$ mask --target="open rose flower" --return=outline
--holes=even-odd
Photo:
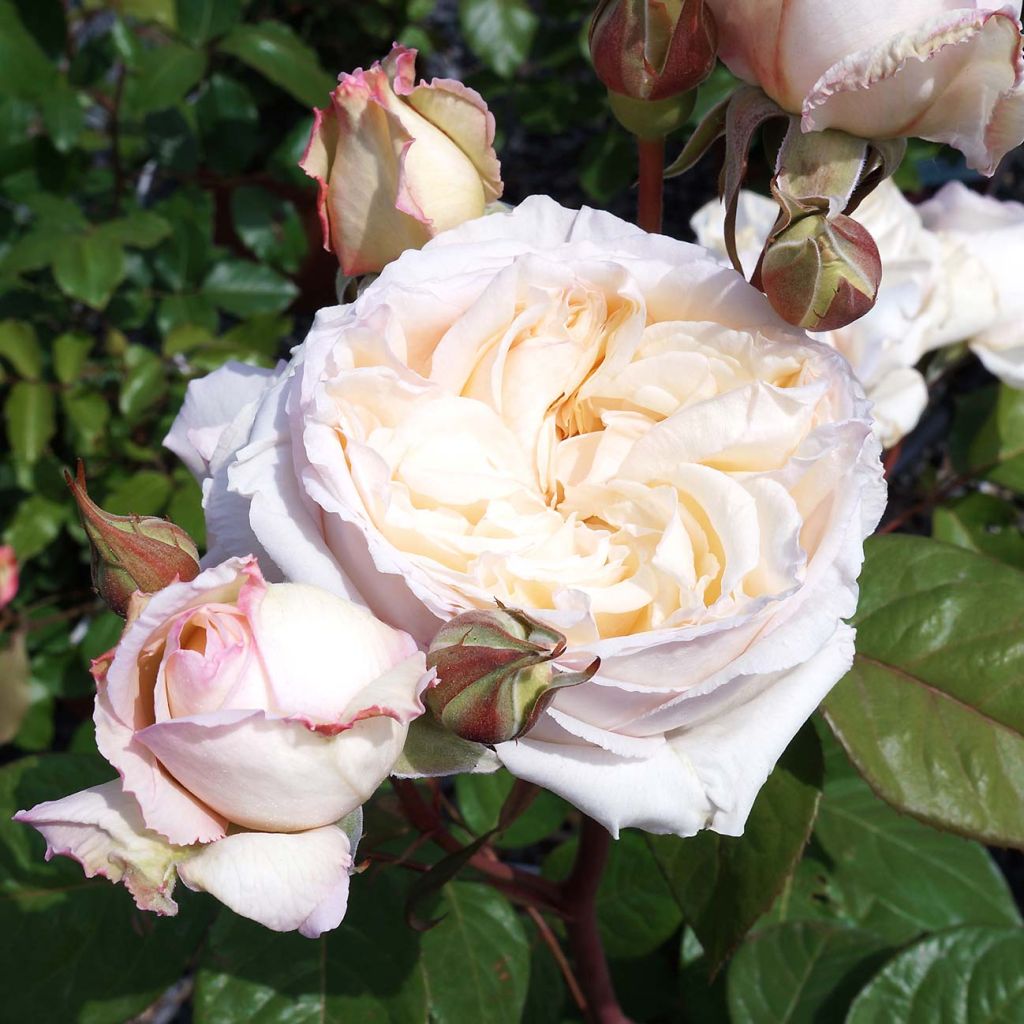
[[[851,663],[853,630],[842,622],[855,608],[863,541],[884,505],[884,489],[866,401],[841,356],[783,324],[756,290],[697,247],[642,231],[606,213],[566,210],[547,198],[533,197],[514,211],[471,222],[396,260],[352,305],[323,310],[288,369],[266,376],[263,399],[253,399],[254,380],[229,367],[192,392],[170,443],[187,453],[190,436],[205,441],[211,459],[191,451],[190,464],[205,466],[207,513],[225,526],[217,542],[226,551],[259,542],[284,575],[362,598],[376,613],[427,643],[443,623],[467,609],[493,608],[496,598],[567,636],[559,667],[579,671],[601,658],[595,677],[560,691],[528,734],[495,749],[511,772],[561,794],[614,831],[629,825],[687,836],[706,826],[731,835],[741,832],[754,797],[793,734]],[[241,382],[234,411],[227,396]]]
[[[364,608],[303,584],[266,584],[254,560],[242,557],[207,570],[190,582],[176,583],[147,598],[136,596],[119,646],[95,664],[97,745],[121,779],[20,812],[16,819],[35,826],[47,839],[48,853],[78,858],[86,873],[125,882],[141,908],[171,915],[177,911],[172,895],[176,874],[188,887],[209,892],[237,912],[272,928],[315,936],[338,925],[345,912],[352,855],[350,836],[338,823],[360,807],[390,771],[403,746],[409,722],[423,711],[419,696],[427,679],[424,658],[411,638],[379,622]]]
[[[875,239],[882,259],[882,278],[875,305],[865,316],[842,328],[811,335],[837,349],[848,359],[872,402],[876,433],[886,447],[893,445],[916,425],[927,403],[927,390],[923,377],[914,367],[924,353],[941,342],[940,333],[951,319],[946,293],[943,243],[922,225],[921,216],[892,182],[887,179],[858,207],[855,216]],[[764,196],[743,190],[737,209],[737,243],[743,267],[753,269],[778,213],[776,202]],[[726,258],[723,205],[711,200],[690,221],[699,242]]]
[[[918,209],[925,225],[937,235],[944,248],[945,289],[948,295],[951,314],[943,333],[943,341],[969,340],[971,349],[988,369],[1011,387],[1024,388],[1024,283],[1021,276],[1024,265],[1024,205],[978,194],[959,183],[949,183]]]
[[[801,116],[805,132],[833,128],[866,138],[913,136],[953,145],[964,153],[970,166],[990,175],[1001,157],[1024,140],[1024,60],[1021,53],[1020,0],[1003,4],[996,0],[853,0],[841,5],[813,0],[707,0],[719,25],[720,57],[738,77],[759,86],[784,109]]]
[[[487,204],[501,196],[500,166],[493,149],[495,122],[480,94],[453,79],[414,82],[415,51],[396,44],[387,58],[367,69],[341,74],[329,108],[315,111],[314,126],[300,166],[319,183],[319,208],[326,248],[335,252],[344,273],[354,275],[379,270],[407,248],[419,248],[434,235],[483,214]]]

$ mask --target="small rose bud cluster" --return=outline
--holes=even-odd
[[[696,87],[707,78],[716,63],[717,33],[714,17],[703,0],[602,0],[590,23],[589,44],[596,74],[608,89],[611,107],[623,126],[640,137],[658,137],[681,126],[693,109]]]
[[[176,581],[191,581],[200,571],[197,547],[186,532],[167,520],[155,516],[115,515],[102,510],[88,495],[83,465],[79,461],[76,478],[65,472],[65,478],[78,506],[83,526],[90,544],[93,586],[112,610],[123,617],[127,615],[130,598],[136,592],[153,593]]]
[[[437,683],[424,694],[427,707],[446,728],[465,739],[491,745],[519,738],[532,727],[560,688],[581,683],[592,677],[600,665],[597,658],[580,672],[563,671],[552,663],[565,652],[567,638],[520,611],[503,607],[493,611],[470,611],[454,618],[437,632],[427,654],[427,667],[437,670]]]

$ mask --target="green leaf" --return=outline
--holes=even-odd
[[[120,412],[130,423],[139,419],[164,397],[167,385],[166,376],[163,363],[159,357],[141,345],[130,345],[125,353],[125,375],[122,381],[118,405]]]
[[[0,94],[34,99],[42,96],[53,86],[58,72],[33,37],[25,28],[14,5],[7,0],[0,0]]]
[[[172,486],[169,476],[155,470],[140,470],[123,480],[107,494],[102,507],[113,514],[159,515],[163,512],[171,495]]]
[[[741,837],[726,837],[706,830],[687,840],[668,836],[647,836],[647,841],[688,924],[694,929],[713,971],[719,967],[758,918],[770,907],[798,862],[811,831],[820,798],[823,773],[821,749],[813,728],[807,725],[794,739],[757,797]]]
[[[59,76],[49,90],[42,95],[40,105],[45,126],[56,149],[62,153],[68,153],[73,149],[81,134],[85,125],[84,111],[79,94],[68,82],[67,77]]]
[[[18,505],[13,517],[4,534],[4,542],[13,546],[20,562],[25,562],[43,551],[59,534],[63,526],[71,517],[71,511],[68,506],[53,501],[39,494],[33,494]]]
[[[437,1024],[519,1024],[528,986],[530,954],[529,944],[521,921],[508,901],[489,887],[477,883],[453,882],[444,888],[440,912],[445,915],[442,922],[422,937],[422,961],[431,997],[431,1020]]]
[[[211,301],[203,295],[195,294],[169,295],[160,301],[156,317],[158,329],[166,335],[178,328],[189,326],[201,328],[210,333],[217,329],[218,315]]]
[[[958,408],[954,428],[952,455],[959,472],[982,476],[1024,494],[1024,392],[1001,384],[996,391],[985,391],[970,395]]]
[[[127,215],[108,221],[97,227],[97,234],[102,235],[105,239],[123,246],[146,249],[151,248],[165,239],[171,234],[172,228],[166,219],[152,212],[143,210],[134,210]]]
[[[1024,933],[1019,929],[963,928],[926,939],[894,958],[861,992],[851,1006],[845,1024],[994,1024],[1021,1021],[1024,1004]]]
[[[134,71],[129,92],[129,104],[135,113],[140,116],[175,106],[200,82],[206,72],[206,55],[201,51],[176,43],[165,43],[145,52],[140,59]]]
[[[294,934],[281,935],[224,911],[217,920],[201,958],[194,1004],[195,1024],[416,1024],[427,1021],[427,998],[422,969],[418,963],[419,937],[402,921],[402,894],[397,882],[399,874],[373,873],[353,878],[349,908],[340,927],[314,941]]]
[[[731,1024],[816,1024],[843,1020],[846,1009],[863,984],[872,976],[888,954],[888,950],[878,938],[868,933],[818,922],[795,922],[780,925],[757,932],[741,946],[730,965],[727,978],[727,993]]]
[[[502,807],[515,782],[514,778],[503,769],[491,774],[460,775],[455,778],[456,795],[459,808],[468,827],[475,835],[482,835],[497,828]],[[542,789],[527,809],[500,834],[495,845],[512,848],[529,846],[556,831],[566,818],[570,807],[562,799]]]
[[[963,924],[1012,925],[1021,922],[1005,880],[984,847],[970,840],[938,831],[896,812],[875,796],[861,779],[853,775],[827,782],[814,834],[829,864],[827,885],[845,916],[894,945],[905,943],[925,933]]]
[[[405,778],[445,776],[465,772],[492,772],[501,765],[492,749],[477,743],[461,739],[442,726],[430,715],[423,715],[410,725],[405,745],[398,761],[393,768],[393,774]]]
[[[231,196],[231,208],[233,224],[240,238],[256,257],[293,274],[299,269],[307,253],[307,240],[304,228],[294,205],[261,188],[244,185],[234,190]]]
[[[56,431],[55,401],[53,392],[48,384],[31,381],[17,381],[12,388],[5,403],[4,410],[8,440],[15,457],[27,465],[33,464],[46,449]]]
[[[1021,642],[1024,573],[968,551],[923,538],[892,535],[869,540],[857,615],[857,651],[853,668],[825,700],[824,709],[829,724],[862,775],[887,802],[928,822],[997,845],[1024,846],[1024,701],[1019,700],[1019,682],[1024,674],[1024,646]]]
[[[538,18],[523,0],[460,0],[459,7],[460,26],[471,50],[501,77],[510,78],[520,71],[528,56],[538,25]]]
[[[238,22],[241,12],[241,0],[177,0],[177,19],[179,31],[190,43],[200,45],[225,32]]]
[[[56,338],[53,344],[53,352],[54,370],[59,381],[66,385],[74,384],[80,375],[88,355],[93,345],[93,337],[79,332],[66,332]]]
[[[265,21],[258,24],[237,25],[218,43],[221,50],[236,57],[285,91],[300,103],[307,106],[323,106],[337,83],[321,67],[314,51],[309,47],[286,25],[272,21]]]
[[[34,381],[42,376],[42,350],[39,344],[35,329],[30,323],[9,319],[0,322],[0,356],[8,360],[16,372],[26,379]]]
[[[602,877],[596,900],[599,928],[608,956],[616,958],[644,957],[666,941],[681,925],[683,916],[644,834],[634,830],[626,830],[611,846],[607,865]],[[554,850],[544,862],[544,875],[556,881],[567,879],[576,854],[577,840],[573,839]]]
[[[74,236],[58,246],[52,269],[57,282],[64,293],[96,310],[104,309],[118,285],[123,279],[125,274],[124,252],[121,246],[100,231],[87,234]]]
[[[0,770],[0,981],[4,990],[3,1019],[9,1021],[74,1021],[83,1024],[119,1024],[141,1012],[182,975],[200,942],[214,906],[212,899],[192,897],[179,886],[180,916],[165,919],[136,910],[128,892],[100,878],[86,879],[79,865],[65,856],[44,862],[45,841],[33,828],[9,820],[15,811],[112,779],[115,773],[101,758],[78,755],[51,755],[43,759],[26,758]]]
[[[1024,532],[1021,525],[1021,514],[1008,502],[989,494],[975,492],[950,502],[935,510],[933,521],[933,537],[937,540],[956,545],[991,557],[1020,569],[1024,569]]]
[[[258,314],[281,312],[289,306],[299,292],[294,284],[270,268],[254,262],[238,260],[225,260],[216,264],[205,280],[203,286],[203,295],[219,307],[237,316],[244,317]]]
[[[83,388],[74,392],[61,394],[61,404],[65,418],[72,435],[71,442],[76,454],[83,455],[91,454],[99,450],[102,441],[106,439],[111,410],[105,397],[93,390]]]

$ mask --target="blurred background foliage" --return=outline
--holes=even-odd
[[[589,0],[398,0],[334,3],[293,0],[0,0],[0,541],[13,546],[22,572],[18,597],[0,618],[0,758],[11,763],[0,774],[0,954],[4,984],[0,1022],[236,1021],[551,1022],[579,1019],[542,934],[493,890],[462,880],[446,887],[444,923],[421,937],[403,925],[403,873],[369,873],[353,891],[354,906],[340,930],[317,942],[274,935],[192,896],[177,919],[155,921],[136,912],[124,890],[84,879],[75,863],[43,864],[39,836],[8,821],[12,811],[110,777],[93,751],[89,662],[116,642],[121,624],[91,591],[86,543],[61,475],[80,456],[86,461],[93,496],[110,511],[167,515],[204,544],[199,487],[161,444],[191,380],[231,358],[271,366],[302,338],[316,308],[335,302],[335,262],[321,247],[312,184],[296,166],[311,127],[310,107],[326,103],[335,75],[385,55],[393,38],[420,50],[420,74],[459,77],[483,93],[496,117],[508,202],[541,191],[573,206],[586,201],[630,216],[635,165],[630,140],[612,124],[584,53]],[[835,743],[809,729],[764,791],[744,843],[705,834],[680,851],[679,841],[632,834],[616,845],[599,903],[602,927],[625,1008],[639,1021],[838,1022],[865,981],[851,1021],[891,1021],[892,988],[913,994],[924,962],[945,985],[966,965],[1001,984],[1023,960],[1019,917],[1005,879],[983,847],[895,814],[860,781]],[[556,878],[571,858],[571,808],[545,794],[498,844]],[[493,827],[510,778],[460,777],[449,797],[467,841]],[[686,238],[688,216],[715,191],[712,165],[668,184],[666,230]],[[977,494],[958,499],[936,522],[937,535],[970,548],[992,544]],[[914,144],[900,183],[913,191],[962,172],[936,146]],[[368,819],[382,851],[399,854],[411,841],[385,790]],[[730,87],[731,77],[720,69],[702,91],[698,115]],[[994,390],[967,410],[976,426],[995,406]],[[929,468],[917,461],[912,486],[930,486]],[[717,969],[754,924],[727,972]],[[1024,566],[1019,543],[1004,560]],[[809,851],[791,874],[815,820]],[[458,965],[488,962],[479,976]],[[973,426],[960,446],[969,460]],[[995,1020],[965,1012],[954,1021]],[[949,416],[927,430],[947,432]]]

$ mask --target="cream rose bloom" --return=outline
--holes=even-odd
[[[304,584],[266,584],[253,558],[232,559],[145,598],[136,593],[119,646],[95,664],[97,745],[121,778],[18,813],[16,819],[36,827],[47,840],[49,852],[79,859],[86,873],[125,882],[141,909],[176,914],[172,893],[177,875],[188,887],[209,892],[237,912],[276,930],[294,930],[312,937],[337,926],[345,913],[353,850],[349,829],[341,827],[387,776],[403,747],[409,722],[423,711],[419,696],[429,680],[424,657],[410,637],[376,620],[365,608]]]
[[[875,305],[865,316],[838,330],[814,333],[810,335],[838,350],[848,359],[871,400],[876,433],[886,447],[894,444],[915,427],[927,403],[927,390],[923,377],[914,367],[924,353],[941,343],[939,333],[949,321],[943,243],[926,229],[917,210],[890,180],[886,180],[858,208],[854,217],[874,236],[882,259],[882,278]],[[744,267],[753,269],[778,213],[776,202],[754,192],[742,191],[738,207],[737,242]],[[690,220],[699,242],[725,258],[724,209],[719,201],[711,201]]]
[[[495,748],[511,772],[561,794],[613,831],[626,826],[689,835],[704,827],[738,835],[758,790],[792,736],[851,663],[854,631],[841,621],[855,610],[863,537],[873,529],[886,499],[866,401],[841,356],[782,323],[757,291],[698,247],[650,234],[602,212],[569,210],[536,196],[512,212],[468,223],[390,265],[353,305],[322,310],[289,366],[261,379],[232,366],[194,387],[168,441],[204,478],[207,514],[217,526],[215,558],[258,542],[284,575],[362,599],[380,616],[426,643],[443,622],[467,609],[512,605],[568,635],[567,669],[602,660],[593,680],[562,691],[527,737]]]
[[[970,166],[990,175],[1001,157],[1024,140],[1024,60],[1021,55],[1020,0],[848,0],[844,4],[814,0],[708,0],[719,27],[720,57],[737,76],[760,87],[783,108],[801,116],[805,132],[833,128],[866,138],[913,136],[949,144],[964,152]]]

